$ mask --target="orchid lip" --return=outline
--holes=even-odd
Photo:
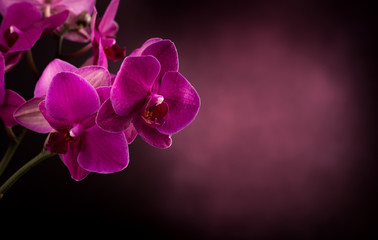
[[[151,94],[149,101],[146,104],[143,109],[142,118],[146,124],[151,126],[158,127],[164,124],[165,122],[164,118],[167,114],[169,110],[169,108],[168,104],[164,101],[164,97],[160,95],[155,94]]]

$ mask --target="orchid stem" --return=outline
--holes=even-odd
[[[80,56],[84,54],[92,48],[92,44],[90,43],[88,43],[88,44],[84,46],[84,47],[80,49],[75,52],[65,55],[62,55],[60,56],[62,60],[68,61],[69,60]]]
[[[9,163],[15,153],[21,142],[27,130],[25,127],[21,132],[18,137],[14,136],[14,135],[13,131],[11,131],[13,135],[11,139],[11,141],[0,163],[0,176],[2,175]]]
[[[62,49],[64,37],[70,30],[69,26],[66,25],[62,32],[58,35],[58,41],[56,51],[56,57],[59,58],[60,58],[62,53]]]
[[[37,79],[39,78],[39,73],[35,64],[31,49],[30,49],[26,51],[27,62],[28,62],[29,67]]]
[[[0,200],[4,195],[15,182],[19,179],[26,173],[35,166],[47,159],[51,157],[56,155],[55,153],[51,153],[47,150],[43,150],[43,151],[28,162],[13,174],[0,188]]]

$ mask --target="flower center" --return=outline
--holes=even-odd
[[[67,152],[68,148],[68,144],[74,141],[78,140],[79,136],[84,130],[84,129],[81,124],[75,124],[72,129],[68,130],[67,129],[63,129],[56,131],[51,132],[48,139],[46,143],[46,147],[50,152],[55,153],[64,154]]]
[[[165,122],[163,119],[167,114],[169,110],[169,106],[165,101],[164,103],[164,98],[163,96],[155,95],[156,96],[152,96],[145,106],[143,111],[142,118],[145,122],[146,124],[157,127],[161,126]]]

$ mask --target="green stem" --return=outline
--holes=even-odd
[[[39,73],[35,64],[31,49],[30,49],[26,51],[27,62],[28,62],[29,67],[37,79],[39,78]]]
[[[61,55],[61,59],[67,61],[80,56],[84,54],[92,48],[92,44],[90,43],[89,43],[82,48],[75,52],[69,54],[63,55]]]
[[[58,35],[58,41],[56,51],[56,57],[59,58],[61,57],[63,43],[64,37],[70,30],[70,28],[66,25],[62,32],[59,34]]]
[[[20,144],[27,130],[25,127],[21,132],[19,136],[16,138],[12,138],[12,140],[9,145],[7,150],[0,163],[0,176],[2,175],[8,165],[10,161]]]
[[[9,188],[20,178],[32,168],[47,159],[57,154],[53,153],[48,152],[50,151],[45,150],[43,151],[28,162],[12,175],[0,188],[0,199],[1,199]]]

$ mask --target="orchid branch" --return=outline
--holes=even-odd
[[[43,151],[28,162],[12,175],[0,188],[0,200],[4,195],[14,183],[31,169],[35,166],[47,159],[51,157],[56,155],[55,153],[51,153],[47,150],[43,150]]]
[[[31,70],[37,79],[39,78],[39,73],[34,60],[31,49],[30,49],[26,51],[26,54],[28,65]]]
[[[24,128],[23,129],[17,138],[15,136],[11,138],[11,141],[0,163],[0,176],[2,175],[9,163],[20,144],[27,130],[28,129]]]

